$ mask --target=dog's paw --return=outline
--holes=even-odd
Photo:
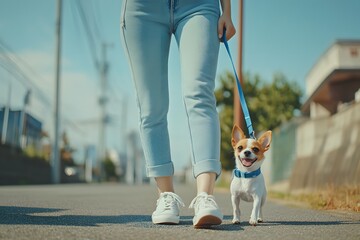
[[[234,215],[232,222],[234,224],[240,224],[240,218],[235,216]]]
[[[258,218],[257,222],[259,223],[263,223],[263,219],[262,218]]]
[[[249,224],[253,226],[256,226],[258,223],[259,222],[255,219],[250,218],[252,219],[249,220]]]

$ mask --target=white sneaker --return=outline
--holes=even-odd
[[[171,192],[163,192],[165,193],[161,193],[159,198],[157,201],[157,206],[155,211],[153,212],[152,217],[152,222],[155,224],[178,224],[180,219],[179,212],[179,207],[181,206],[185,206],[183,202],[180,197],[176,194]]]
[[[221,224],[223,217],[223,215],[220,210],[217,204],[216,204],[214,196],[208,194],[204,192],[198,194],[192,201],[189,207],[190,208],[194,208],[195,212],[195,215],[193,219],[193,224],[195,228],[206,228],[211,226],[212,225],[217,225]]]

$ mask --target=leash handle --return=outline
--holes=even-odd
[[[251,138],[256,139],[254,130],[253,130],[251,118],[249,112],[244,95],[236,70],[232,57],[228,43],[226,37],[226,30],[225,27],[223,32],[222,39],[230,59],[235,76],[240,100],[241,106],[244,116],[249,135]]]

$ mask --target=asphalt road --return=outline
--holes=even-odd
[[[154,186],[129,186],[117,184],[98,184],[84,185],[78,184],[76,185],[17,186],[10,187],[6,186],[0,187],[0,239],[78,239],[82,240],[90,239],[208,239],[224,240],[229,239],[275,239],[279,240],[310,239],[360,239],[360,214],[322,211],[316,211],[282,204],[268,200],[264,208],[264,223],[255,227],[248,225],[251,208],[250,204],[242,202],[242,223],[236,226],[231,223],[232,213],[229,192],[225,190],[216,190],[215,197],[225,216],[223,224],[211,229],[194,229],[192,225],[193,210],[186,207],[181,210],[181,225],[152,225],[151,220],[151,214],[155,207],[157,194]],[[177,192],[188,206],[195,194],[195,186],[176,186]]]

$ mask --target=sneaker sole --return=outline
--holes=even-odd
[[[179,224],[180,218],[181,217],[173,216],[158,216],[156,217],[152,216],[152,222],[155,224],[173,225],[175,225]]]
[[[208,228],[214,225],[220,225],[222,223],[222,219],[216,216],[212,215],[206,215],[202,217],[195,223],[194,224],[194,228],[200,229],[201,228]]]

